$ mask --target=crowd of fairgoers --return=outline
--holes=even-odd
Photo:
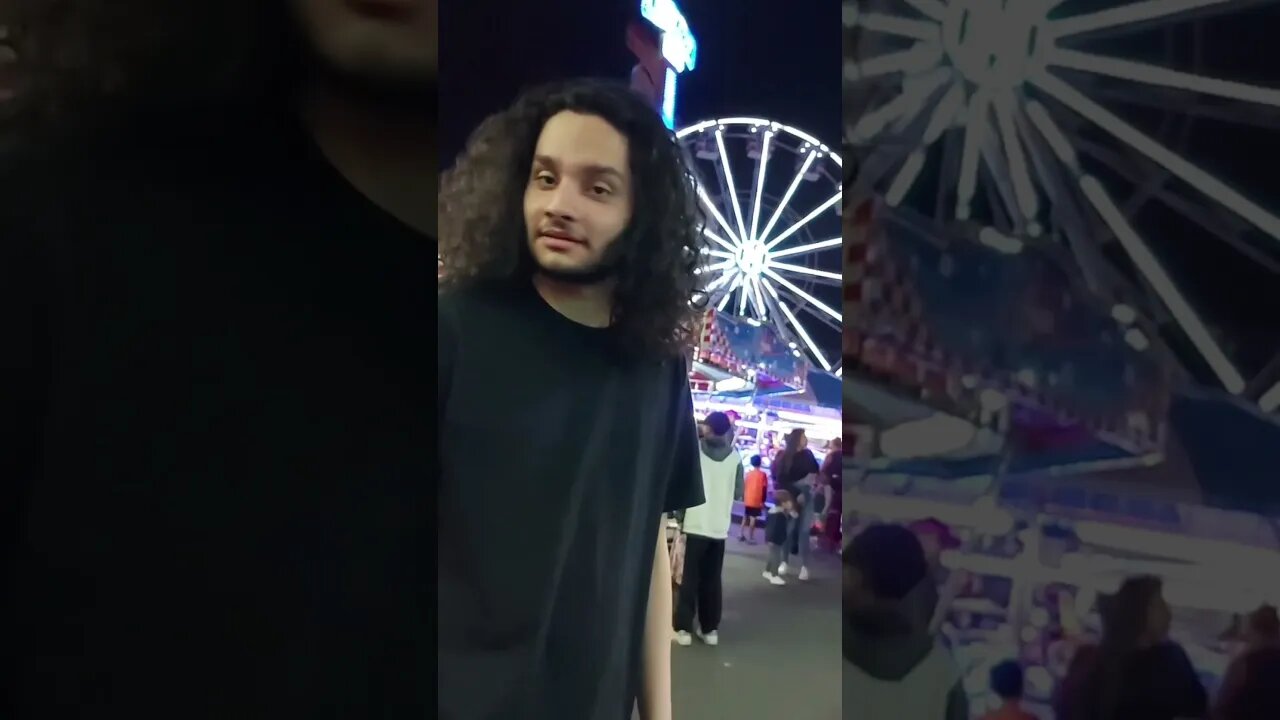
[[[673,516],[669,522],[672,576],[675,589],[674,640],[679,645],[691,645],[695,636],[710,645],[718,645],[722,600],[722,573],[726,544],[734,542],[753,545],[763,542],[768,545],[768,556],[761,570],[762,581],[784,587],[791,580],[802,582],[810,580],[810,558],[813,551],[837,552],[840,546],[842,487],[841,437],[834,432],[812,444],[806,427],[763,429],[758,423],[744,422],[739,413],[715,411],[703,415],[698,422],[706,503]]]
[[[899,494],[871,492],[852,479],[844,506],[859,510],[844,517],[849,544],[844,563],[865,578],[864,588],[880,583],[879,603],[893,601],[907,613],[915,613],[946,654],[967,702],[967,717],[1060,720],[1212,718],[1216,720],[1280,719],[1280,625],[1274,605],[1280,598],[1280,555],[1278,549],[1138,527],[1133,523],[1028,512],[989,502],[960,504]],[[902,594],[888,587],[908,588],[914,578],[900,579],[918,554],[922,585]],[[1230,522],[1238,525],[1262,520],[1242,514]],[[881,558],[894,558],[895,568],[876,567]],[[859,614],[846,595],[846,613]]]

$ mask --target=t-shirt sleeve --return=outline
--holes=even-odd
[[[692,396],[684,363],[673,363],[672,391],[675,396],[675,421],[673,425],[676,437],[670,475],[663,505],[663,512],[674,512],[703,504],[705,500],[701,471],[700,452],[693,410]]]

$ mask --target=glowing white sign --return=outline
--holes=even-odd
[[[673,0],[641,0],[641,16],[663,32],[662,45],[661,49],[664,57],[672,66],[677,73],[692,69],[696,66],[697,44],[686,20]]]

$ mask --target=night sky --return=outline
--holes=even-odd
[[[536,3],[514,3],[509,0],[471,0],[441,4],[441,101],[442,159],[449,164],[480,120],[509,103],[522,87],[578,75],[627,79],[635,61],[625,44],[626,23],[638,14],[639,0],[546,0]],[[761,115],[806,129],[833,146],[838,146],[840,130],[840,8],[836,0],[809,0],[787,4],[772,0],[681,0],[680,5],[700,43],[697,69],[682,81],[679,120],[689,121],[735,114]]]

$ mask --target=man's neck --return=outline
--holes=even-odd
[[[608,283],[582,285],[558,281],[543,275],[535,274],[533,280],[535,288],[544,301],[560,314],[573,321],[582,325],[595,328],[607,328],[612,322],[612,286]]]
[[[435,136],[437,118],[416,112],[399,115],[352,101],[318,83],[304,94],[303,113],[306,125],[322,152],[347,181],[372,202],[407,225],[424,234],[433,235],[437,232],[438,158]]]

